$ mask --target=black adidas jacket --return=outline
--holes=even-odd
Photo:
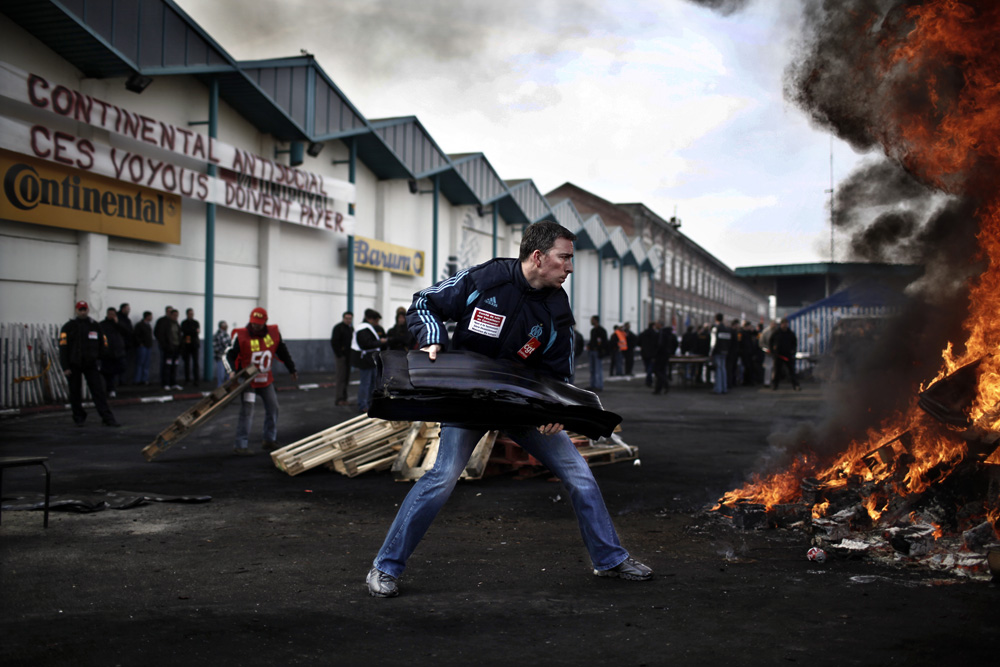
[[[517,259],[494,259],[461,272],[417,293],[406,315],[408,326],[421,348],[433,344],[441,345],[443,349],[470,350],[493,358],[513,360],[546,372],[563,381],[568,381],[574,369],[574,320],[565,291],[560,288],[534,290],[528,283]],[[446,321],[457,322],[451,341],[445,326]]]

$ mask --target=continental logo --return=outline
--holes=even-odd
[[[0,149],[0,173],[2,177],[2,195],[0,199],[0,217],[16,221],[165,243],[179,243],[181,224],[181,195],[158,191]]]
[[[164,194],[152,193],[144,198],[141,191],[136,191],[134,196],[114,191],[82,186],[80,177],[67,175],[61,181],[41,177],[33,166],[25,164],[15,164],[5,172],[3,183],[4,193],[8,202],[17,209],[28,211],[40,206],[49,206],[160,225],[164,225]]]

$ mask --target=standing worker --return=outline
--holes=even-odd
[[[215,363],[216,387],[221,386],[226,380],[227,376],[224,359],[231,342],[231,338],[228,329],[228,323],[224,320],[220,320],[218,324],[218,328],[213,337],[213,356]]]
[[[381,315],[375,309],[365,309],[364,314],[364,320],[355,331],[351,345],[353,365],[359,368],[360,376],[358,395],[358,411],[364,414],[368,411],[374,389],[374,384],[376,373],[375,355],[379,350],[384,349],[388,341],[384,330],[380,325]]]
[[[772,384],[772,389],[777,391],[782,372],[785,368],[795,391],[801,391],[795,370],[797,347],[797,336],[791,328],[787,318],[781,318],[778,329],[772,334],[770,343],[774,361],[774,368]]]
[[[467,270],[415,294],[406,318],[421,348],[434,362],[439,352],[449,347],[523,364],[565,382],[572,373],[574,318],[562,284],[572,271],[574,234],[555,222],[545,221],[528,226],[521,239],[519,259],[497,258]],[[566,488],[596,575],[636,580],[651,579],[653,571],[633,558],[621,545],[591,470],[559,423],[552,423],[540,426],[504,428],[507,435],[559,477]],[[370,595],[377,597],[398,596],[398,580],[415,548],[452,492],[485,428],[454,423],[442,424],[437,458],[434,466],[417,481],[404,499],[366,578]],[[449,342],[445,322],[456,321],[455,331]]]
[[[351,346],[353,338],[353,312],[345,311],[342,316],[342,321],[333,327],[331,335],[331,345],[335,359],[335,403],[339,406],[347,405],[347,388],[349,383],[351,364]]]
[[[728,384],[727,367],[729,351],[732,345],[733,332],[724,323],[724,316],[719,312],[715,317],[715,324],[711,330],[709,342],[710,348],[710,354],[715,372],[715,379],[713,393],[720,394],[728,393],[729,389]]]
[[[278,448],[277,437],[278,403],[273,381],[272,365],[276,356],[286,365],[293,379],[298,380],[295,365],[276,325],[267,325],[268,315],[264,308],[258,307],[251,310],[249,324],[244,328],[234,329],[232,343],[226,357],[229,367],[233,373],[251,365],[256,366],[259,371],[242,395],[241,405],[234,448],[234,452],[239,455],[251,455],[248,445],[249,434],[253,418],[254,404],[258,396],[263,400],[265,408],[264,431],[262,448],[267,452]]]
[[[594,314],[591,318],[591,328],[589,340],[587,347],[589,353],[590,381],[589,390],[598,392],[604,389],[602,359],[607,348],[608,339],[606,330],[602,327],[598,316]]]
[[[180,323],[182,338],[181,350],[184,366],[185,385],[193,381],[194,386],[198,386],[200,380],[199,365],[200,343],[200,322],[194,318],[194,309],[189,307],[186,311],[186,319]],[[193,377],[191,374],[193,364]]]
[[[97,322],[89,317],[89,307],[86,301],[78,301],[75,306],[75,317],[67,322],[61,329],[59,340],[60,363],[68,380],[73,419],[76,426],[83,426],[87,415],[82,405],[82,382],[85,378],[95,406],[105,425],[116,427],[120,426],[107,403],[103,382],[99,370],[99,361],[107,346],[107,342]]]
[[[112,307],[107,309],[105,318],[99,325],[101,331],[105,338],[106,344],[101,360],[101,373],[105,381],[105,388],[107,397],[116,398],[116,381],[126,365],[126,344],[121,330],[118,326],[118,315],[116,310]]]

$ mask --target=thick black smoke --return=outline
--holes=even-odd
[[[911,38],[915,23],[908,10],[927,3],[914,0],[803,0],[803,31],[785,75],[785,97],[803,110],[815,125],[828,130],[861,152],[878,152],[882,157],[868,161],[839,186],[834,204],[834,224],[847,235],[850,260],[923,265],[925,275],[907,290],[911,300],[899,316],[882,327],[878,336],[853,341],[845,350],[856,373],[855,381],[832,389],[825,421],[772,435],[776,450],[769,465],[782,466],[802,448],[834,454],[910,403],[919,384],[934,378],[941,366],[941,352],[949,342],[964,341],[962,326],[968,311],[968,280],[982,271],[976,240],[981,173],[995,173],[995,156],[978,158],[961,171],[936,176],[920,161],[924,155],[906,134],[907,123],[919,117],[933,137],[945,132],[944,119],[968,84],[963,56],[944,54],[940,57],[894,58],[894,49]],[[965,0],[964,7],[974,13],[989,11],[994,0]]]

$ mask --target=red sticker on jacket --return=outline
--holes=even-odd
[[[541,345],[540,341],[533,336],[517,353],[521,358],[526,359]]]

